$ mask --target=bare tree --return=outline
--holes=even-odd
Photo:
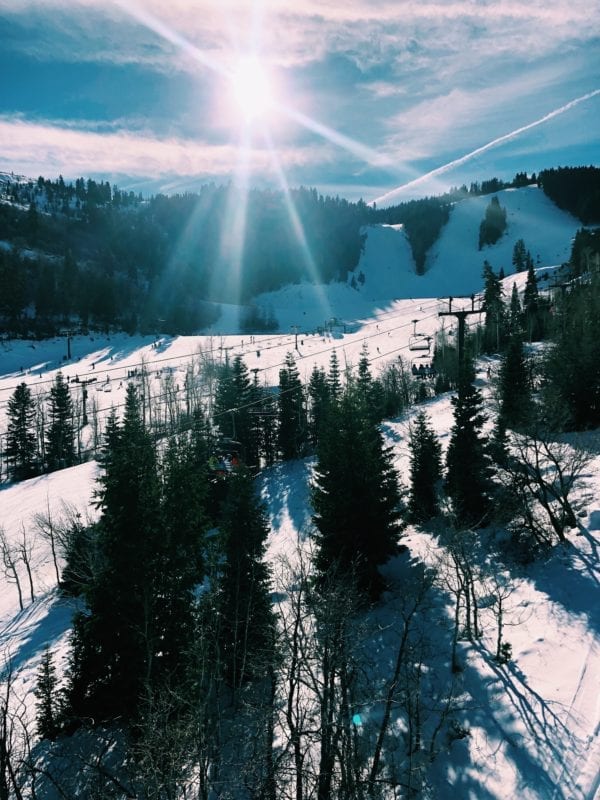
[[[515,434],[512,443],[513,458],[509,459],[500,475],[515,497],[521,525],[528,530],[538,543],[550,543],[554,535],[561,543],[566,541],[565,530],[577,524],[575,511],[571,501],[572,491],[578,484],[592,457],[590,453],[576,446],[551,439],[548,433],[538,430],[534,434]]]
[[[34,552],[35,544],[33,539],[26,529],[23,523],[21,523],[21,536],[16,545],[16,551],[25,567],[29,583],[31,603],[35,602],[35,596],[31,563]]]
[[[30,756],[31,740],[25,706],[23,702],[15,695],[14,686],[14,675],[11,661],[9,656],[5,661],[0,677],[0,684],[2,691],[0,698],[0,800],[23,800],[34,795],[25,792],[30,774],[27,765]]]
[[[51,511],[49,497],[47,494],[46,501],[46,508],[45,512],[39,512],[35,514],[33,519],[35,527],[39,536],[50,545],[51,554],[56,576],[57,585],[60,585],[60,573],[58,563],[58,555],[57,551],[58,543],[58,530]]]
[[[4,528],[0,527],[0,551],[5,577],[9,583],[14,583],[17,589],[20,611],[24,609],[23,597],[20,579],[17,569],[16,562],[16,555],[14,547],[8,541]]]

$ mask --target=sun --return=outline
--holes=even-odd
[[[275,105],[275,97],[273,83],[264,64],[255,56],[248,56],[239,59],[231,74],[231,91],[233,104],[238,115],[242,117],[245,122],[251,122],[257,120],[267,120],[272,113]]]

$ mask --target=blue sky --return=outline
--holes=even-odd
[[[97,0],[0,0],[0,169],[32,176],[93,176],[144,192],[192,190],[204,182],[233,180],[258,186],[307,185],[352,199],[388,201],[443,191],[451,185],[559,165],[600,163],[600,5],[588,0],[531,0],[525,4],[492,0],[402,2],[397,0],[262,0],[145,0],[140,2]],[[267,98],[255,95],[257,82],[244,82],[257,64]]]

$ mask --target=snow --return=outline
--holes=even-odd
[[[186,337],[102,335],[72,337],[72,358],[66,361],[66,338],[34,343],[14,341],[0,343],[0,432],[5,430],[6,403],[15,386],[24,379],[36,392],[47,392],[59,368],[71,381],[96,379],[87,386],[102,412],[123,403],[128,372],[145,364],[153,378],[171,368],[175,384],[182,384],[189,364],[203,357],[220,361],[239,352],[264,383],[274,386],[287,352],[295,352],[303,380],[316,364],[326,367],[334,349],[343,365],[356,365],[365,341],[375,370],[399,356],[410,357],[408,344],[415,318],[419,333],[433,334],[440,325],[438,312],[447,306],[443,297],[480,291],[483,258],[509,273],[513,242],[522,237],[542,270],[567,259],[577,223],[549,203],[536,188],[497,193],[508,212],[509,230],[498,245],[477,252],[477,230],[489,198],[470,198],[457,206],[432,253],[425,277],[415,276],[411,252],[400,225],[368,228],[366,246],[356,273],[364,272],[365,285],[290,286],[260,298],[260,303],[272,307],[281,327],[278,334],[249,336],[238,331],[238,308],[228,307],[214,329],[204,335]],[[483,612],[484,637],[476,645],[461,644],[461,717],[471,734],[440,751],[429,773],[435,796],[495,800],[593,800],[600,796],[600,566],[600,451],[597,434],[587,442],[593,456],[579,492],[579,527],[569,533],[569,545],[557,547],[547,559],[513,572],[506,636],[514,651],[511,663],[502,666],[493,661],[495,628],[491,612]],[[26,579],[22,574],[25,609],[20,611],[15,586],[5,581],[0,586],[0,645],[12,661],[18,695],[32,708],[35,674],[44,647],[52,646],[61,664],[67,651],[72,607],[57,598],[49,545],[37,537],[33,556],[35,601],[30,603]],[[94,461],[17,484],[0,484],[0,523],[10,543],[17,543],[24,529],[34,536],[36,513],[60,515],[64,503],[93,515],[92,496],[98,469]],[[307,459],[266,469],[257,481],[270,520],[269,561],[274,564],[294,557],[298,544],[310,539],[309,483],[313,462]],[[409,526],[403,538],[412,560],[432,565],[444,550],[439,538],[431,532]],[[403,480],[408,483],[407,430],[413,410],[403,418],[384,422],[383,430]],[[440,396],[424,406],[445,447],[452,422],[450,396]],[[448,629],[448,596],[439,588],[430,634],[444,652]],[[487,398],[491,396],[486,363],[480,362],[477,380]],[[393,658],[384,639],[379,645],[381,664]],[[515,278],[522,289],[525,275],[507,275],[504,291],[508,292]],[[393,600],[376,613],[393,618]],[[391,577],[401,568],[399,559],[385,569]],[[81,383],[71,383],[75,399],[80,397]],[[432,672],[442,674],[442,661]],[[298,326],[298,351],[293,326]]]

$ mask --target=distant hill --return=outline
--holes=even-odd
[[[95,181],[31,180],[8,173],[0,173],[0,331],[13,335],[49,336],[65,325],[78,329],[117,329],[133,332],[187,333],[222,326],[225,303],[240,330],[271,331],[284,324],[277,314],[277,293],[302,294],[315,300],[319,318],[331,313],[322,288],[334,282],[336,294],[354,291],[351,304],[360,313],[392,298],[470,293],[478,289],[484,260],[510,274],[514,244],[521,239],[538,267],[566,262],[580,221],[550,200],[558,190],[564,206],[572,205],[573,185],[586,200],[582,207],[593,209],[599,170],[583,168],[544,171],[543,191],[524,173],[516,175],[511,187],[496,179],[461,187],[440,198],[429,198],[383,209],[320,195],[313,189],[292,190],[288,201],[279,191],[251,190],[246,198],[231,187],[207,186],[198,194],[145,198]],[[479,229],[491,197],[496,197],[507,217],[507,228],[494,245],[478,248]]]

